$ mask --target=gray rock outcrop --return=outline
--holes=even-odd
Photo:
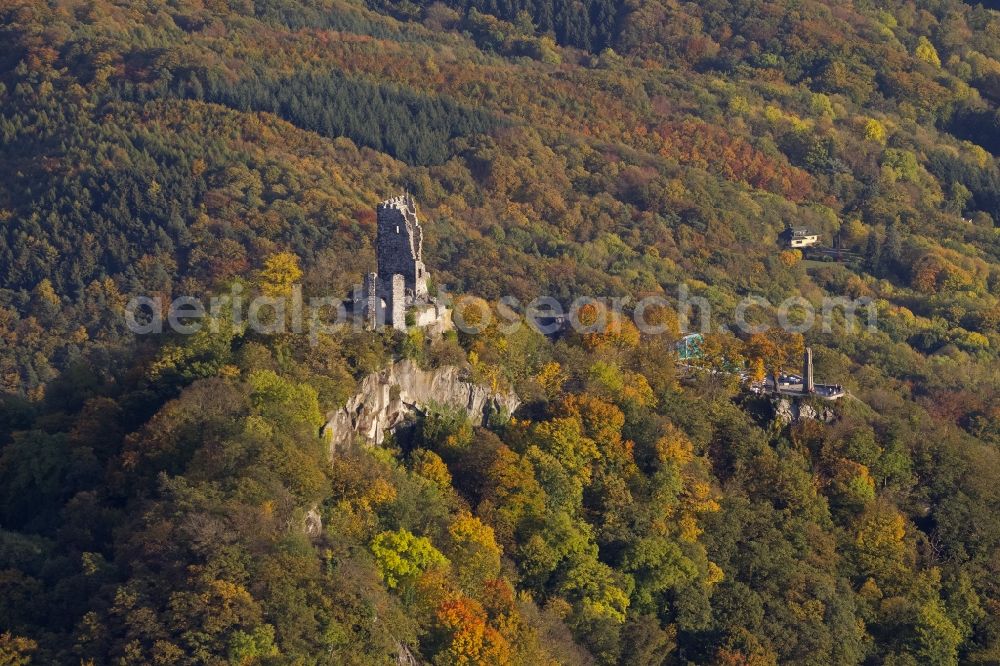
[[[496,393],[486,387],[468,381],[463,370],[453,365],[432,370],[422,370],[413,361],[402,361],[364,378],[359,392],[342,407],[331,414],[323,430],[333,452],[349,445],[358,438],[370,444],[381,444],[388,433],[413,420],[416,414],[433,404],[443,405],[464,410],[475,425],[485,425],[493,414],[503,413],[512,414],[521,403],[514,392]]]
[[[306,535],[313,539],[319,538],[323,531],[322,517],[318,510],[318,507],[314,506],[307,511],[303,520],[303,528]]]
[[[814,405],[801,402],[797,399],[779,398],[771,401],[774,408],[774,418],[783,425],[787,425],[805,419],[818,420],[829,423],[834,419],[834,412],[828,408],[817,409]]]

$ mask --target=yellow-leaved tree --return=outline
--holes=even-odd
[[[267,258],[263,268],[258,275],[258,284],[263,294],[272,297],[287,297],[291,295],[293,286],[301,279],[302,275],[298,257],[293,252],[280,252]]]

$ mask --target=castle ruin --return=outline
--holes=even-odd
[[[377,206],[377,223],[376,246],[377,271],[366,275],[359,303],[355,303],[355,311],[363,314],[365,327],[372,330],[385,326],[404,331],[408,325],[423,327],[438,325],[443,328],[447,326],[448,311],[442,302],[430,296],[427,288],[428,276],[422,257],[423,231],[416,214],[415,204],[411,195],[406,193],[384,201]]]

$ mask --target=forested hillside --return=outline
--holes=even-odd
[[[565,0],[405,2],[333,0],[0,2],[0,664],[892,664],[1000,664],[1000,12],[957,0],[879,3]],[[627,322],[553,341],[524,327],[426,339],[420,331],[263,335],[235,325],[225,309],[197,335],[134,335],[125,328],[124,305],[133,296],[287,295],[300,282],[307,296],[344,295],[374,265],[375,203],[404,189],[414,194],[425,227],[424,256],[436,286],[481,299],[676,296],[680,284],[712,305],[715,332],[705,337],[702,373],[675,367],[676,314],[658,309],[669,335],[646,335]],[[428,367],[458,363],[479,383],[517,391],[523,409],[482,429],[447,409],[433,409],[386,447],[329,451],[319,431],[327,415],[345,403],[365,376],[402,357]],[[873,299],[877,329],[737,334],[718,328],[749,295],[820,303],[825,296]],[[797,364],[805,344],[815,351],[817,376],[847,387],[830,420],[779,421],[728,372],[736,365],[756,374]],[[786,226],[808,227],[850,255],[847,262],[815,261],[783,248],[779,236]],[[777,309],[755,308],[756,320],[774,325]]]

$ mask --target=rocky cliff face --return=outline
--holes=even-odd
[[[357,438],[380,445],[388,433],[413,419],[414,415],[433,403],[464,409],[472,422],[478,425],[484,425],[492,414],[501,412],[512,413],[521,403],[514,393],[496,393],[483,386],[468,382],[460,368],[452,366],[426,371],[421,369],[411,361],[401,361],[386,369],[368,376],[362,383],[360,391],[348,401],[344,407],[331,414],[324,428],[324,433],[333,451],[348,445]]]
[[[786,398],[772,399],[772,405],[774,409],[774,418],[784,426],[805,419],[818,420],[829,423],[834,419],[834,411],[829,408],[817,408],[810,404],[801,402],[797,399],[790,400]]]

